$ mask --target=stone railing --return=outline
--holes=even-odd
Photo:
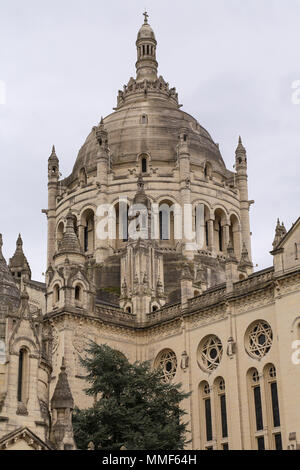
[[[161,308],[161,309],[154,312],[151,312],[147,314],[147,324],[160,323],[158,322],[174,318],[181,315],[181,303],[177,303],[175,304]]]
[[[226,297],[226,286],[225,288],[223,284],[221,287],[211,290],[206,291],[202,294],[198,296],[188,300],[188,308],[190,309],[201,308],[213,305],[225,299]]]
[[[129,326],[136,326],[136,317],[133,315],[129,313],[124,312],[123,310],[117,307],[113,307],[101,305],[96,305],[95,312],[97,316],[101,319],[108,321],[112,321],[114,323],[123,324]]]
[[[272,282],[274,278],[273,267],[267,269],[257,273],[255,273],[248,278],[245,279],[234,284],[234,294],[238,295],[241,294],[248,293],[261,287],[263,287],[268,283]]]

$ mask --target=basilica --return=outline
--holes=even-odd
[[[80,361],[90,340],[113,347],[132,362],[149,360],[160,371],[164,380],[182,384],[183,391],[192,392],[184,402],[190,437],[189,449],[210,450],[288,450],[300,449],[300,408],[296,399],[300,397],[300,217],[287,232],[282,222],[277,221],[274,240],[269,241],[274,265],[261,271],[253,271],[249,210],[253,202],[248,196],[247,153],[240,136],[232,159],[234,172],[226,168],[218,145],[196,119],[182,110],[177,91],[158,72],[156,37],[146,14],[136,40],[137,59],[136,73],[118,93],[116,105],[112,112],[93,127],[79,151],[71,174],[62,180],[59,165],[59,152],[53,147],[48,162],[48,207],[43,210],[48,226],[46,283],[33,280],[21,236],[17,238],[15,254],[6,262],[2,254],[5,232],[0,237],[0,450],[76,450],[72,426],[72,409],[90,407],[93,400],[85,394],[85,372]]]

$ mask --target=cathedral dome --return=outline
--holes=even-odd
[[[154,33],[147,20],[147,14],[145,13],[145,22],[139,30],[137,42],[137,60],[136,65],[137,75],[136,79],[131,77],[127,85],[124,85],[123,91],[119,90],[117,105],[113,113],[104,118],[104,125],[108,135],[108,144],[111,157],[111,165],[116,169],[135,164],[139,155],[143,153],[148,154],[152,162],[176,163],[178,138],[183,129],[189,134],[189,149],[191,157],[191,164],[203,168],[208,160],[211,164],[214,171],[226,177],[231,175],[226,168],[217,144],[213,140],[208,132],[189,114],[181,110],[181,106],[178,102],[178,96],[175,88],[170,88],[168,83],[162,77],[157,75],[156,44]],[[83,169],[88,173],[93,173],[96,169],[97,152],[99,148],[94,127],[79,152],[71,176],[64,181],[67,186],[75,180]]]
[[[227,173],[225,165],[218,146],[212,139],[210,135],[193,117],[169,103],[159,103],[156,99],[140,100],[137,96],[137,102],[130,106],[125,106],[103,119],[108,133],[108,139],[113,165],[135,163],[138,155],[145,153],[150,155],[152,162],[176,162],[178,137],[183,128],[187,130],[189,136],[191,160],[191,164],[204,166],[206,161],[210,161],[215,170],[221,173]],[[84,167],[87,173],[96,170],[96,164],[97,152],[99,147],[94,129],[92,130],[79,152],[72,174],[72,180],[76,178],[79,172]],[[147,124],[142,123],[145,118]]]

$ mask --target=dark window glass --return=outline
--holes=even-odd
[[[257,438],[257,442],[258,450],[265,450],[265,448],[264,437],[262,436]]]
[[[206,399],[205,402],[205,409],[206,427],[206,439],[207,441],[211,441],[212,439],[212,426],[211,407],[211,403],[210,399]]]
[[[88,251],[88,228],[86,225],[84,228],[84,251]]]
[[[22,385],[23,371],[23,367],[24,351],[22,350],[20,350],[19,355],[19,361],[18,380],[18,384],[17,397],[19,402],[23,401],[22,400]]]
[[[254,388],[254,401],[255,405],[256,423],[256,429],[258,430],[262,430],[263,428],[263,423],[262,408],[261,397],[260,386],[258,386]]]
[[[279,432],[277,435],[276,433],[274,437],[275,439],[275,449],[278,450],[282,450],[282,440],[281,435]]]
[[[280,422],[279,405],[278,398],[277,383],[272,381],[271,386],[272,408],[273,412],[273,419],[274,427],[278,427],[280,426]]]
[[[208,222],[205,222],[205,227],[206,243],[207,248],[209,244],[208,233]]]
[[[147,172],[147,160],[148,159],[144,158],[142,160],[142,172],[145,173]]]
[[[223,249],[223,238],[222,227],[221,222],[218,223],[219,237],[219,251],[222,251]]]
[[[229,447],[228,443],[224,443],[222,446],[222,449],[225,450],[229,450]]]
[[[224,394],[220,396],[220,403],[221,413],[222,431],[222,436],[223,438],[228,437],[227,421],[226,406],[226,399],[225,394]]]

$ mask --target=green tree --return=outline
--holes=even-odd
[[[118,450],[123,446],[130,450],[178,450],[183,449],[186,443],[187,425],[182,418],[186,414],[179,405],[190,394],[182,392],[180,384],[167,383],[163,380],[161,371],[151,369],[149,362],[130,364],[128,360],[117,351],[105,345],[98,345],[92,342],[87,352],[87,357],[81,361],[87,370],[86,378],[91,386],[85,390],[86,394],[94,397],[94,405],[90,408],[81,410],[76,407],[73,414],[73,426],[76,443],[79,449],[87,449],[89,443],[93,442],[95,449]]]

